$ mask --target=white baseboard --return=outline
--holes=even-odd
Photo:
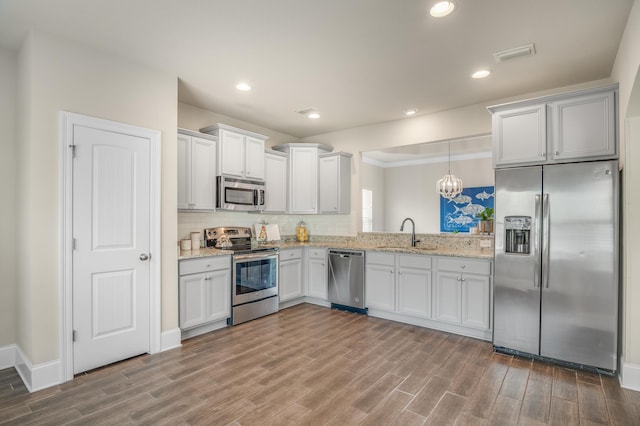
[[[621,369],[619,376],[619,380],[622,387],[625,388],[637,391],[640,391],[640,365],[636,364],[624,363],[624,357],[621,357],[620,361]]]
[[[206,324],[202,326],[184,330],[181,331],[181,339],[186,339],[190,338],[213,331],[219,330],[227,327],[227,319],[223,319],[218,321]]]
[[[33,392],[57,385],[63,382],[61,375],[61,367],[60,360],[56,360],[38,364],[34,366],[28,358],[17,345],[16,347],[15,360],[15,368],[29,391]]]
[[[161,334],[161,346],[160,350],[161,352],[176,348],[181,346],[181,331],[178,327],[170,330],[164,331]]]
[[[0,348],[0,370],[14,367],[16,363],[16,344],[11,344],[13,345],[8,345]]]

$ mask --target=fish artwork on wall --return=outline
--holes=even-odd
[[[440,196],[440,232],[469,232],[470,229],[476,227],[480,219],[476,216],[484,211],[485,207],[494,208],[495,190],[494,186],[485,186],[483,187],[475,187],[463,189],[462,193],[450,200]]]

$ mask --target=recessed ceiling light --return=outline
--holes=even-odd
[[[243,82],[236,84],[236,89],[240,91],[249,91],[251,90],[251,86],[248,84]]]
[[[491,71],[489,70],[483,69],[485,70],[479,70],[475,72],[470,76],[475,79],[480,79],[488,77],[491,73]]]
[[[414,108],[409,109],[405,110],[405,115],[410,116],[415,115],[418,111],[418,109]]]
[[[455,5],[453,1],[439,1],[432,6],[430,10],[431,16],[436,17],[444,17],[448,15],[454,11]]]
[[[318,112],[312,107],[306,107],[299,109],[295,110],[295,112],[299,114],[304,115],[311,119],[316,119],[320,118],[320,116]]]

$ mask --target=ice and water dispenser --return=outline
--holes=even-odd
[[[506,236],[505,247],[505,252],[513,254],[530,254],[531,222],[531,217],[527,216],[507,216],[505,219],[505,232]]]

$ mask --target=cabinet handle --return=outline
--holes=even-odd
[[[392,270],[390,270],[390,273],[392,274],[395,272]]]
[[[466,280],[463,278],[462,277],[460,281],[463,282]]]
[[[555,151],[554,154],[555,156],[559,156],[559,152],[557,151]]]
[[[460,267],[461,269],[465,269],[466,265],[461,265]]]

